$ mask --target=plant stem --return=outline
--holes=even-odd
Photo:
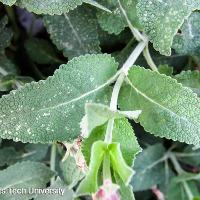
[[[170,154],[169,152],[169,157],[171,160],[173,164],[175,169],[179,175],[183,173],[184,173],[184,171],[181,167],[178,161],[177,160],[176,156],[171,152]],[[187,195],[189,200],[192,200],[194,197],[186,181],[182,181],[183,186]]]
[[[106,153],[104,157],[103,164],[103,178],[104,180],[109,179],[111,179],[110,164],[110,157],[109,153]]]
[[[149,50],[148,45],[147,45],[144,50],[143,53],[144,56],[148,64],[153,71],[158,71],[158,70],[150,54]]]
[[[140,42],[136,47],[129,57],[128,58],[124,64],[121,70],[126,74],[124,75],[127,75],[129,70],[133,65],[144,49],[148,43],[148,38],[144,39],[146,40]]]
[[[131,54],[127,60],[124,64],[120,71],[120,74],[117,79],[113,89],[110,106],[110,109],[114,111],[117,110],[117,103],[120,90],[125,78],[128,74],[129,69],[133,66],[133,65],[144,49],[148,42],[148,40],[147,39],[140,42]],[[114,119],[110,119],[108,122],[105,138],[105,140],[104,141],[109,144],[110,143],[112,142],[112,133],[114,125]]]
[[[120,0],[118,0],[118,3],[123,14],[125,18],[132,33],[136,39],[137,41],[141,41],[145,40],[145,38],[139,31],[139,30],[134,27],[130,21],[126,13],[126,12],[121,4]]]
[[[56,147],[57,149],[56,143],[53,143],[51,147],[51,152],[50,165],[50,169],[53,171],[55,171],[56,155]],[[55,181],[55,177],[52,177],[51,180],[51,186]]]
[[[117,80],[113,89],[111,100],[110,107],[110,109],[114,111],[117,110],[117,104],[119,93],[125,77],[125,74],[122,72],[119,76]]]

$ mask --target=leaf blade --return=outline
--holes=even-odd
[[[80,132],[78,122],[80,122],[84,114],[84,104],[88,101],[94,101],[99,100],[105,102],[108,97],[107,89],[106,86],[115,79],[116,76],[117,64],[111,56],[104,54],[97,55],[91,55],[81,56],[72,60],[66,65],[61,65],[60,69],[55,72],[53,76],[44,81],[40,81],[37,83],[31,83],[17,91],[12,92],[8,95],[4,96],[0,99],[1,108],[0,115],[1,126],[0,124],[0,134],[2,138],[8,138],[16,141],[29,142],[36,143],[34,142],[48,143],[54,141],[72,140],[77,137]],[[37,93],[37,98],[34,97]]]
[[[100,46],[99,48],[100,43],[98,38],[97,23],[94,15],[92,10],[87,7],[81,6],[70,12],[64,14],[60,16],[45,16],[43,20],[48,32],[49,32],[51,39],[58,49],[63,51],[64,56],[71,58],[85,54],[90,53],[100,53]]]
[[[199,108],[200,102],[196,95],[189,89],[185,88],[180,84],[178,84],[176,80],[164,75],[139,67],[135,67],[129,72],[128,79],[128,83],[131,86],[124,86],[121,92],[119,102],[121,108],[126,110],[127,109],[138,109],[143,110],[138,120],[148,133],[149,132],[160,137],[164,137],[168,139],[176,140],[190,144],[198,145],[200,140],[199,129],[199,122],[200,120],[198,116],[200,112]],[[140,84],[142,80],[143,84]],[[129,97],[127,101],[127,96]]]

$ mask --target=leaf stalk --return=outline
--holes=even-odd
[[[119,93],[123,83],[125,79],[128,74],[129,69],[133,66],[135,62],[140,55],[141,54],[148,43],[148,39],[146,38],[145,40],[141,41],[133,51],[126,61],[123,66],[120,70],[120,73],[117,79],[113,89],[110,105],[110,109],[111,109],[114,111],[118,110],[117,109],[117,105]],[[108,122],[108,124],[104,141],[109,144],[112,142],[112,135],[114,124],[114,119],[110,119]]]

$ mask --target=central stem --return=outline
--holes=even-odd
[[[128,58],[121,69],[121,72],[117,79],[113,89],[110,105],[110,109],[114,111],[118,110],[117,109],[117,105],[119,93],[125,78],[128,74],[129,69],[133,66],[135,62],[140,55],[141,54],[148,43],[148,39],[146,37],[146,39],[140,42]],[[112,133],[114,125],[114,118],[108,121],[108,124],[106,132],[105,141],[108,144],[112,142]]]

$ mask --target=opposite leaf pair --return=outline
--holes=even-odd
[[[98,142],[93,143],[91,151],[91,156],[90,160],[89,171],[85,178],[81,183],[77,191],[77,195],[81,195],[92,194],[96,193],[99,187],[98,182],[98,176],[102,162],[103,160],[103,177],[104,181],[108,179],[112,180],[111,172],[110,174],[111,167],[114,171],[114,172],[118,174],[119,176],[123,181],[125,185],[128,185],[133,174],[133,170],[127,165],[123,158],[119,143],[115,143],[107,144],[105,142],[101,141],[96,141]]]

